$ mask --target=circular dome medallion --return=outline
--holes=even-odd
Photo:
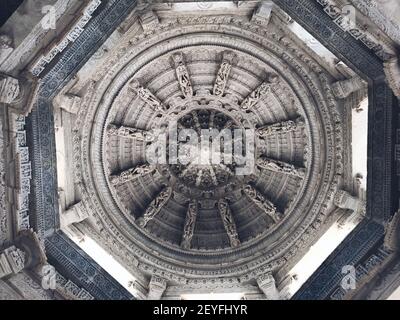
[[[336,109],[329,107],[321,82],[325,76],[311,59],[305,59],[302,51],[289,53],[277,30],[260,35],[242,22],[214,18],[210,20],[181,20],[164,25],[155,33],[150,33],[133,45],[123,49],[101,78],[92,97],[82,130],[84,138],[82,142],[82,169],[88,201],[93,202],[103,231],[115,238],[140,261],[140,267],[171,276],[177,272],[188,277],[240,276],[260,267],[270,269],[279,266],[293,253],[290,249],[324,219],[323,203],[331,201],[330,195],[336,186],[337,162],[332,152],[340,141],[335,130]],[[242,155],[253,154],[243,163],[190,163],[201,157],[203,150],[190,145],[187,140],[177,141],[176,149],[190,160],[186,163],[171,163],[171,152],[165,152],[165,163],[152,163],[147,155],[162,133],[171,129],[172,124],[200,135],[201,129],[220,132],[226,128],[230,134],[237,129],[254,133],[254,144],[246,142]],[[167,140],[165,146],[168,150],[172,142]]]

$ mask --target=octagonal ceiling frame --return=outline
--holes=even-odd
[[[367,194],[367,216],[330,256],[296,294],[293,299],[326,299],[333,290],[340,285],[342,265],[356,265],[370,250],[383,241],[385,225],[395,211],[394,199],[397,195],[395,181],[391,175],[394,167],[393,148],[394,121],[392,117],[398,102],[385,80],[382,61],[367,47],[337,26],[318,3],[312,0],[272,0],[331,51],[367,80],[369,84],[368,165]],[[100,8],[97,16],[92,19],[77,40],[63,52],[53,66],[42,79],[40,91],[34,108],[28,119],[29,143],[33,161],[33,191],[31,195],[31,209],[33,224],[38,234],[44,239],[49,262],[56,266],[59,272],[86,290],[97,299],[128,299],[133,298],[123,287],[71,241],[59,228],[55,137],[53,113],[51,100],[84,64],[135,7],[138,0],[109,0]],[[324,284],[323,279],[329,279]]]

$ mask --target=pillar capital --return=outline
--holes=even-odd
[[[3,278],[12,274],[18,273],[24,269],[25,265],[25,253],[21,250],[15,246],[11,246],[3,251],[0,255],[0,278]]]
[[[153,275],[150,281],[149,285],[149,289],[147,299],[150,300],[160,300],[167,287],[167,280],[164,279],[160,277]]]
[[[276,286],[275,280],[271,272],[267,272],[259,276],[256,280],[258,285],[261,290],[265,295],[267,300],[278,300],[279,298],[279,293]]]
[[[334,198],[334,205],[340,208],[348,210],[352,210],[354,213],[358,213],[362,215],[365,215],[365,202],[353,196],[348,192],[344,190],[338,190],[335,195]]]
[[[386,75],[387,81],[390,87],[393,91],[396,96],[396,97],[400,98],[400,65],[399,58],[396,56],[384,62],[384,71]]]
[[[345,80],[338,81],[332,84],[332,86],[333,94],[338,98],[342,99],[347,98],[351,94],[360,90],[362,90],[366,88],[366,84],[364,80],[362,80],[360,76],[356,76],[349,79]]]

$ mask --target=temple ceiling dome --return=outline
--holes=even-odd
[[[268,31],[240,18],[222,17],[185,18],[164,22],[138,38],[127,34],[110,59],[96,70],[94,78],[82,99],[84,106],[78,114],[74,132],[75,179],[78,183],[83,200],[91,210],[102,235],[118,248],[137,259],[139,268],[172,276],[178,270],[183,277],[215,277],[219,275],[242,276],[250,270],[256,273],[277,268],[290,259],[316,235],[318,227],[326,219],[343,170],[341,122],[330,86],[333,79],[311,54],[295,43],[280,26],[270,21]],[[185,140],[176,143],[177,152],[185,150],[196,157],[185,163],[171,163],[171,152],[166,163],[149,162],[148,153],[163,132],[168,150],[171,145],[173,126],[201,135],[202,130],[227,130],[228,135],[240,130],[254,133],[254,143],[249,135],[247,150],[254,149],[254,157],[248,159],[248,171],[237,173],[246,166],[237,161],[214,163],[192,163],[202,155]],[[224,150],[232,151],[225,144]]]

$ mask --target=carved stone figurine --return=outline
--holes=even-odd
[[[305,174],[305,169],[303,168],[296,168],[294,165],[279,161],[275,160],[268,159],[267,157],[263,156],[261,156],[257,161],[257,166],[261,168],[270,170],[275,172],[279,172],[285,174],[292,175],[300,178],[304,178]]]
[[[277,75],[273,74],[274,75],[268,75],[267,81],[264,82],[245,98],[241,104],[241,108],[244,110],[249,110],[253,107],[271,90],[271,86],[279,81],[279,79]]]
[[[181,52],[173,54],[172,59],[175,67],[177,79],[182,92],[185,97],[189,97],[193,95],[193,91],[188,70],[184,62],[184,58],[182,53]]]
[[[274,223],[276,223],[280,220],[281,216],[277,211],[276,207],[275,206],[272,202],[268,200],[259,192],[253,187],[250,185],[246,185],[243,189],[244,192],[246,196],[250,199],[262,210],[272,219]]]
[[[142,87],[138,81],[139,80],[133,79],[128,84],[128,91],[132,91],[137,93],[139,98],[149,105],[153,110],[156,110],[162,112],[164,111],[164,108],[159,100],[153,95],[149,89]]]
[[[270,135],[280,133],[284,133],[288,132],[295,131],[299,128],[304,126],[304,121],[300,118],[299,118],[295,120],[290,120],[282,122],[264,126],[256,130],[258,137],[263,138]]]
[[[223,57],[215,82],[213,90],[213,94],[217,96],[222,96],[224,92],[232,67],[233,62],[237,59],[235,54],[233,52],[229,51],[225,51],[224,53],[223,51]]]
[[[234,221],[228,204],[226,200],[222,199],[221,198],[218,202],[218,209],[220,214],[226,231],[230,241],[230,243],[232,247],[236,247],[240,245],[240,242],[238,234],[236,229],[236,225]]]
[[[110,124],[107,131],[108,135],[113,136],[117,136],[135,139],[140,140],[142,140],[146,142],[150,142],[154,140],[155,136],[154,135],[151,131],[148,131],[130,127],[122,126],[117,126],[113,124]]]
[[[172,188],[168,187],[164,188],[150,204],[148,208],[146,210],[143,216],[139,221],[139,225],[143,228],[147,226],[148,222],[152,220],[160,211],[164,205],[168,202],[172,194]]]
[[[191,241],[193,237],[195,224],[198,210],[198,204],[196,200],[193,200],[189,202],[189,203],[187,211],[182,238],[181,247],[187,249],[189,249],[191,245]]]
[[[115,186],[137,178],[146,174],[153,173],[156,169],[146,164],[133,168],[131,168],[122,172],[118,175],[115,175],[111,176],[110,180],[113,186],[114,185]]]

